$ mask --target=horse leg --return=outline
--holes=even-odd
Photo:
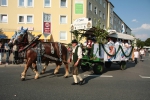
[[[69,74],[69,68],[68,63],[64,63],[65,65],[65,73],[64,77],[67,78],[68,78]]]
[[[39,73],[38,72],[36,63],[32,63],[33,68],[34,66],[33,70],[36,75],[35,74],[35,79],[38,79],[39,77]]]
[[[41,74],[44,74],[47,67],[49,63],[50,62],[45,62],[45,64],[42,70]]]
[[[31,63],[32,64],[30,59],[29,59],[26,64],[24,68],[24,70],[21,74],[21,80],[24,81],[25,79],[26,73],[29,67],[30,65],[31,67]]]
[[[58,74],[59,72],[59,71],[61,64],[56,62],[56,67],[54,71],[54,74]]]

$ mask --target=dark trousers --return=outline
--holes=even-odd
[[[143,54],[141,54],[140,57],[141,60],[143,58]]]
[[[14,63],[17,63],[18,57],[18,51],[15,51],[13,52],[14,56]]]
[[[8,49],[6,52],[6,63],[9,63],[10,51]]]
[[[135,58],[135,64],[139,63],[138,62],[137,58]]]

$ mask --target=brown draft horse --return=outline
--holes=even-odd
[[[41,43],[43,46],[45,50],[44,49],[44,54],[54,57],[58,59],[62,58],[62,61],[58,60],[56,61],[47,57],[43,56],[42,55],[41,60],[45,62],[45,67],[44,65],[43,74],[50,61],[54,61],[56,63],[56,67],[54,71],[54,74],[57,74],[59,71],[59,69],[63,62],[65,65],[65,73],[64,77],[67,78],[69,74],[69,70],[67,61],[68,57],[68,52],[67,48],[63,45],[61,44],[60,46],[58,42],[41,42]],[[39,74],[37,68],[36,62],[37,58],[37,53],[35,51],[37,47],[37,45],[39,42],[39,40],[37,40],[33,42],[33,44],[28,47],[28,48],[20,50],[19,52],[23,52],[25,51],[26,64],[22,73],[21,74],[21,80],[25,80],[26,74],[27,71],[29,67],[34,71],[36,75],[35,74],[35,79],[38,79],[39,78]],[[28,36],[28,32],[27,31],[25,32],[24,30],[25,34],[21,42],[19,43],[21,44],[19,48],[21,48],[29,45],[30,43],[23,40],[27,40]],[[54,50],[54,52],[53,54],[51,50],[52,46]],[[23,45],[23,43],[28,43],[28,45]],[[60,48],[61,46],[61,50]]]

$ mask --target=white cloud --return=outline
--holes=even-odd
[[[143,29],[150,30],[150,24],[144,24],[140,27]]]
[[[148,38],[150,38],[150,24],[142,24],[141,27],[134,28],[133,27],[132,32],[136,37],[137,38],[138,38],[144,41]]]
[[[133,19],[132,22],[139,22],[135,19]]]

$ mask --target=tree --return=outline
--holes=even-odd
[[[140,40],[141,39],[137,39],[137,40],[136,44],[138,48],[143,48],[143,47],[145,44],[145,42]]]
[[[150,46],[150,38],[148,38],[145,42],[145,46]]]
[[[98,20],[96,26],[92,28],[95,28],[95,31],[93,32],[96,38],[97,43],[103,43],[103,45],[106,41],[106,37],[107,37],[109,33],[104,29],[100,28],[100,20]]]

